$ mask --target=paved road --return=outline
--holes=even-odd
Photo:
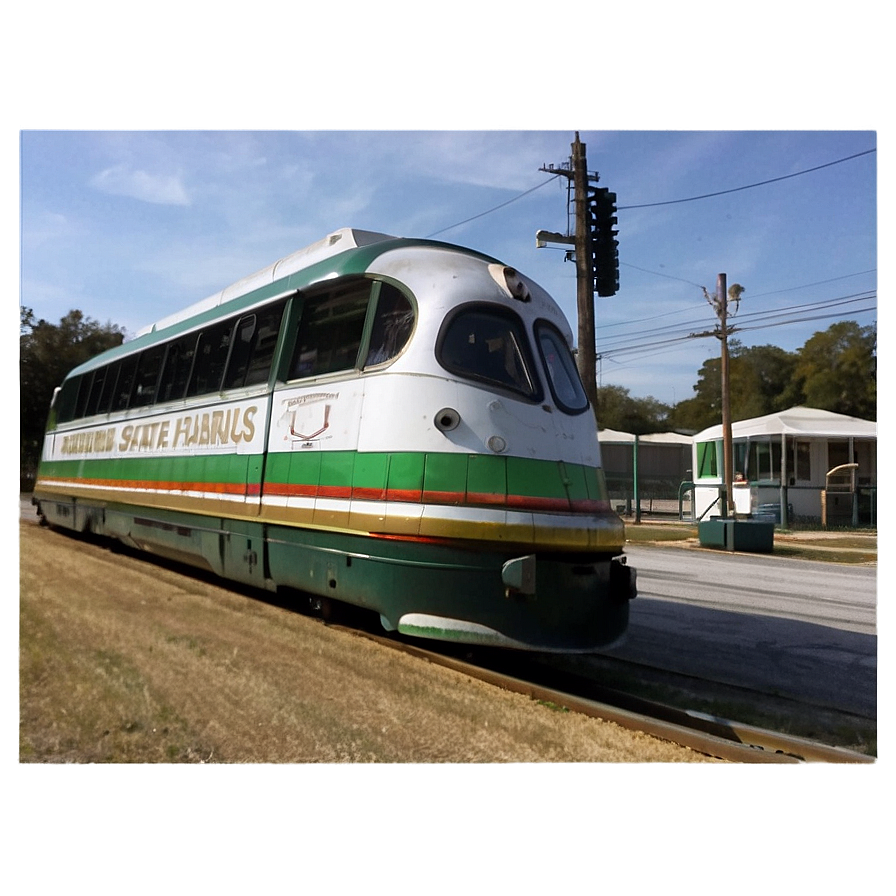
[[[605,654],[733,685],[744,685],[876,718],[877,668],[876,601],[876,568],[657,546],[627,546],[628,562],[638,569],[639,596],[632,604],[630,630],[625,642]]]

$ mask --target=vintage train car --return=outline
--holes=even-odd
[[[33,501],[47,524],[107,536],[137,548],[211,569],[223,577],[274,591],[295,589],[319,602],[340,601],[377,611],[386,629],[428,638],[549,651],[588,651],[610,644],[625,633],[635,574],[625,562],[623,523],[608,504],[595,422],[570,351],[572,334],[560,309],[544,290],[495,258],[449,244],[342,229],[166,320],[70,372],[53,399]]]

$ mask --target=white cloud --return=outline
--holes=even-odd
[[[27,217],[23,212],[22,245],[24,250],[34,250],[63,236],[69,231],[69,222],[65,215],[48,211],[40,210]]]
[[[179,205],[190,205],[190,198],[186,190],[178,177],[169,175],[155,175],[139,169],[133,169],[128,165],[123,163],[104,170],[91,179],[89,184],[100,191],[115,195],[125,196],[156,204]]]

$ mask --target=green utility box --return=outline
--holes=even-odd
[[[764,519],[711,517],[706,521],[698,522],[699,543],[703,546],[745,552],[773,552],[774,522]]]

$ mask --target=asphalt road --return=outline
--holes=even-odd
[[[877,706],[876,568],[673,547],[628,545],[628,562],[638,570],[639,597],[632,603],[630,628],[626,640],[603,654],[728,684],[746,686],[875,719]]]

